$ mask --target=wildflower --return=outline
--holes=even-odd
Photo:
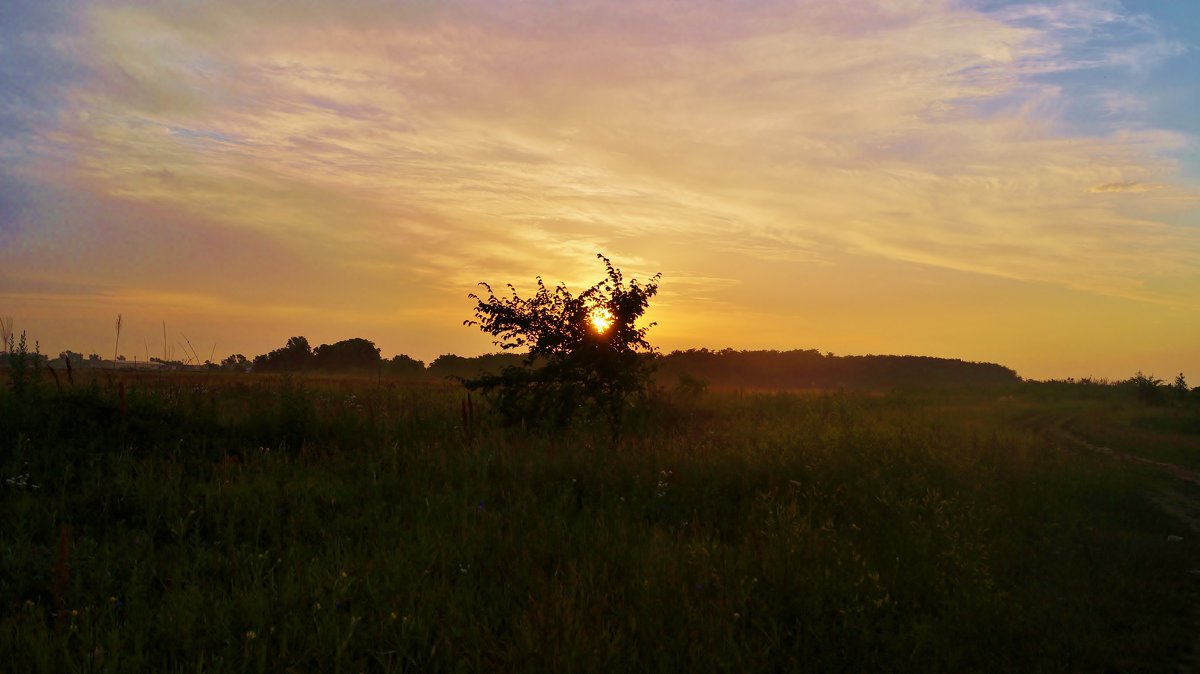
[[[78,610],[72,609],[69,614],[71,618],[77,618],[79,614]]]
[[[313,608],[313,610],[319,610],[323,607],[322,606],[320,602],[315,602]]]
[[[245,637],[247,641],[252,641],[256,639],[257,635],[255,631],[251,630],[245,633]]]
[[[4,479],[6,485],[19,489],[28,489],[35,490],[41,487],[36,484],[31,482],[31,477],[29,473],[24,473]]]
[[[397,613],[393,611],[393,612],[390,613],[390,619],[395,622],[398,618],[398,617]]]
[[[118,600],[116,596],[109,596],[108,600],[110,604],[116,604]]]
[[[26,600],[25,605],[26,608],[34,608],[36,605],[34,601],[30,600]]]

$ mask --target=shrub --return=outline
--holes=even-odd
[[[528,352],[521,365],[503,367],[498,374],[482,374],[476,378],[463,380],[468,389],[481,391],[490,399],[507,424],[566,426],[578,412],[597,413],[617,432],[626,407],[645,394],[649,380],[648,361],[654,350],[644,337],[651,324],[643,328],[636,325],[657,292],[658,273],[642,285],[635,279],[626,284],[623,275],[604,255],[596,255],[606,266],[606,278],[575,296],[561,283],[551,291],[539,276],[533,297],[521,298],[511,284],[508,297],[497,296],[490,285],[481,283],[488,296],[468,295],[477,302],[474,320],[463,321],[465,325],[476,326],[494,337],[494,344],[505,350],[526,348]]]
[[[1128,384],[1132,386],[1136,393],[1138,399],[1144,403],[1154,405],[1161,404],[1164,398],[1162,388],[1163,380],[1157,378],[1152,375],[1145,375],[1139,370],[1134,377],[1128,380]]]

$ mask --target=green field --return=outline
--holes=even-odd
[[[1116,458],[1094,447],[1200,469],[1200,414],[1194,401],[1149,407],[1120,387],[1026,383],[1005,387],[876,393],[658,392],[629,421],[619,439],[585,424],[547,435],[496,426],[484,405],[454,385],[355,378],[275,378],[261,375],[76,373],[76,381],[0,392],[0,669],[13,672],[744,671],[1034,672],[1171,671],[1195,666],[1200,598],[1200,533],[1189,528],[1188,514],[1200,509],[1200,487],[1160,467]]]

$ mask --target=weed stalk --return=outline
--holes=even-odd
[[[52,593],[56,611],[56,631],[60,636],[65,627],[67,615],[67,607],[66,597],[70,574],[69,560],[70,546],[69,542],[70,526],[63,523],[60,527],[60,534],[54,564],[54,582]]]

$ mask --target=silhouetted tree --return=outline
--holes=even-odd
[[[1154,405],[1163,404],[1163,380],[1157,378],[1152,375],[1145,375],[1139,370],[1134,377],[1127,381],[1126,384],[1133,388],[1139,400],[1147,404]]]
[[[425,374],[425,366],[424,362],[410,357],[403,354],[398,354],[388,361],[385,369],[388,374],[399,376],[411,376]]]
[[[1191,390],[1188,385],[1184,374],[1181,371],[1176,377],[1171,387],[1172,396],[1178,404],[1186,404],[1191,394]]]
[[[521,354],[513,353],[494,353],[471,357],[465,357],[452,354],[446,354],[439,356],[430,363],[427,372],[431,377],[465,379],[476,377],[482,374],[498,374],[507,367],[518,367],[523,364],[524,358]]]
[[[313,368],[330,372],[363,371],[374,371],[379,367],[381,360],[379,348],[371,341],[360,338],[353,338],[330,344],[323,344],[314,349],[311,364]]]
[[[220,369],[233,372],[245,372],[249,370],[251,363],[243,354],[234,354],[224,359],[220,364]]]
[[[583,408],[599,411],[616,434],[625,406],[644,391],[649,379],[645,355],[654,351],[645,338],[648,328],[635,325],[657,291],[658,273],[643,285],[632,279],[627,285],[621,272],[603,255],[597,256],[606,265],[606,278],[575,296],[562,283],[550,290],[539,276],[534,296],[522,299],[510,284],[511,295],[499,298],[489,284],[481,283],[488,296],[468,295],[476,301],[475,319],[463,322],[493,336],[495,344],[505,350],[525,348],[528,352],[521,366],[504,367],[499,374],[485,374],[463,381],[470,390],[480,390],[492,400],[508,423],[536,424],[547,421],[561,427]]]
[[[904,386],[1006,385],[1021,381],[1013,370],[993,363],[978,363],[932,357],[875,355],[859,356],[836,356],[813,349],[785,351],[749,351],[693,349],[685,351],[675,351],[659,359],[658,370],[667,377],[685,374],[707,380],[718,386],[744,386],[770,388],[825,388],[844,387],[877,389]]]
[[[293,372],[306,370],[310,364],[312,353],[308,340],[302,336],[289,338],[284,347],[256,357],[253,362],[253,370],[263,372]]]
[[[68,350],[59,353],[59,357],[63,362],[64,366],[68,361],[74,367],[80,367],[83,363],[84,358],[82,354]]]

